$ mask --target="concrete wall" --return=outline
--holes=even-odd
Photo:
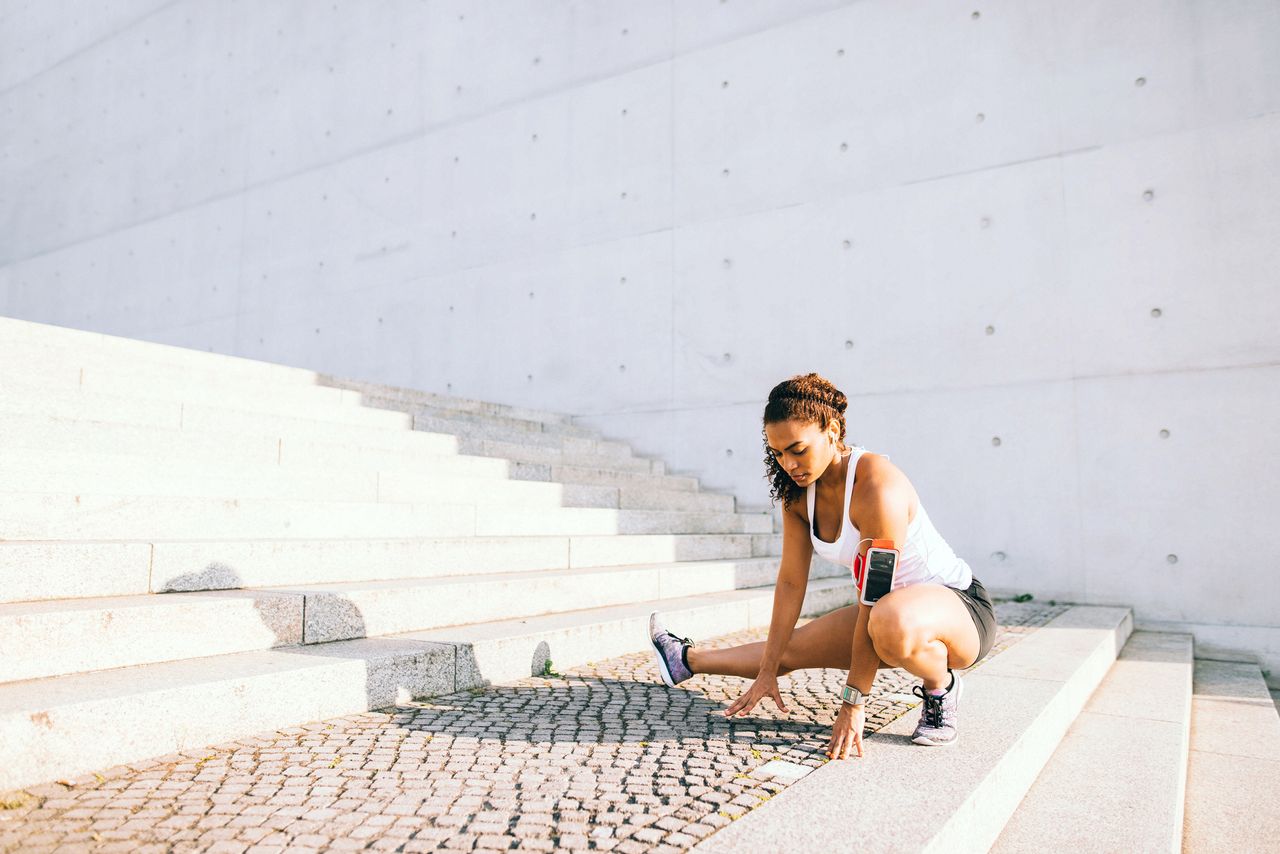
[[[890,455],[911,477],[939,528],[991,589],[1081,602],[1134,604],[1140,625],[1192,624],[1205,651],[1252,650],[1280,672],[1280,529],[1271,518],[1280,497],[1280,289],[1280,5],[1272,0],[1027,0],[973,3],[817,0],[621,2],[314,2],[310,0],[136,0],[110,3],[28,1],[0,4],[0,313],[499,401],[569,411],[751,505],[767,502],[759,419],[767,389],[790,374],[817,369],[850,394],[850,439]]]

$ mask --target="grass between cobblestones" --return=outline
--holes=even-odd
[[[647,651],[530,678],[292,728],[35,787],[0,798],[0,850],[212,851],[597,849],[623,852],[682,851],[780,792],[792,781],[760,772],[774,758],[809,767],[820,766],[844,670],[808,670],[783,677],[781,685],[791,713],[781,716],[767,699],[749,718],[729,720],[718,713],[750,684],[744,679],[699,675],[673,690],[662,685]],[[869,734],[916,707],[915,678],[901,669],[878,673],[866,717]],[[1070,607],[1004,600],[996,603],[999,632],[991,657]],[[699,642],[712,648],[765,638],[762,628]]]

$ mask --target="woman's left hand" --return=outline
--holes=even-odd
[[[826,755],[831,759],[842,759],[847,758],[850,745],[856,746],[858,758],[863,758],[863,730],[865,719],[865,705],[855,706],[842,702],[834,724],[831,737],[826,750]]]

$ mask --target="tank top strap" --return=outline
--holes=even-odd
[[[854,446],[851,451],[846,471],[844,495],[841,510],[842,515],[839,521],[840,534],[836,540],[830,543],[818,539],[814,517],[815,507],[815,484],[812,482],[806,485],[806,496],[811,540],[812,539],[823,545],[835,545],[843,542],[851,526],[849,519],[850,500],[856,476],[855,470],[857,462],[861,455],[866,452],[865,448]]]
[[[842,533],[848,526],[848,516],[849,512],[851,495],[856,477],[856,469],[857,463],[862,454],[866,452],[867,449],[854,447],[850,455],[846,477],[844,500],[843,504],[845,517],[841,529]]]

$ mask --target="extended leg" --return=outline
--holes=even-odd
[[[833,611],[794,630],[780,661],[779,675],[806,668],[825,668],[848,669],[851,659],[853,631],[856,623],[857,604]],[[706,649],[692,646],[687,653],[688,663],[692,672],[755,678],[765,647],[765,642],[756,642],[723,649]]]

